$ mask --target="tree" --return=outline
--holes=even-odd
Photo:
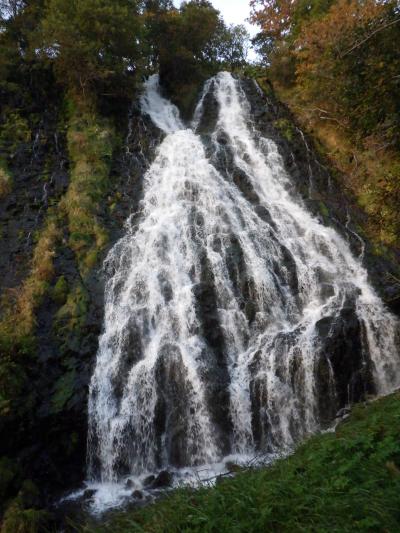
[[[250,37],[248,32],[243,25],[232,25],[226,27],[224,23],[216,38],[215,46],[217,50],[219,58],[223,64],[228,65],[232,68],[239,68],[245,65],[247,61],[247,57],[250,44]]]
[[[135,72],[141,60],[142,29],[143,29],[139,2],[135,0],[69,0],[48,0],[44,18],[38,36],[41,55],[54,65],[58,80],[76,93],[86,94],[99,85],[108,85],[109,89],[115,91],[119,84],[123,84],[129,74]]]
[[[212,73],[217,57],[217,51],[213,45],[214,39],[221,24],[219,13],[209,2],[193,0],[189,2],[184,2],[179,9],[166,10],[152,20],[151,34],[153,38],[159,64],[160,77],[172,94],[179,84],[186,84],[198,81]]]
[[[250,0],[251,12],[251,22],[261,27],[263,33],[271,39],[276,40],[280,40],[286,37],[290,31],[293,24],[293,13],[299,0]]]
[[[295,41],[303,26],[327,12],[334,0],[251,0],[250,4],[252,9],[250,18],[252,23],[260,26],[260,31],[253,40],[253,44],[266,65],[271,69],[271,75],[277,79],[282,85],[289,86],[293,84],[295,80],[296,59],[295,50]]]
[[[372,0],[338,0],[323,17],[304,25],[296,41],[297,71],[297,80],[304,93],[315,102],[322,104],[337,116],[344,115],[350,122],[352,127],[364,135],[377,134],[384,137],[387,143],[399,137],[400,110],[398,106],[400,57],[397,44],[400,39],[400,21],[395,3]]]

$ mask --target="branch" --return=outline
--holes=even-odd
[[[395,284],[399,284],[400,286],[400,278],[391,273],[387,272],[386,275],[386,277],[387,279],[391,279]]]
[[[380,27],[375,30],[365,38],[354,45],[341,56],[342,58],[344,57],[363,44],[377,33],[397,23],[398,22],[400,22],[400,18],[399,18],[386,24],[385,25]]]

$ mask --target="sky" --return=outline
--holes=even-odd
[[[246,20],[249,16],[250,12],[249,0],[211,0],[214,7],[220,11],[226,23],[242,24],[246,25],[247,28],[250,34],[253,35],[257,32],[256,27],[249,24]]]
[[[249,4],[250,0],[210,0],[214,7],[219,10],[227,24],[244,24],[252,37],[259,31],[256,26],[249,24],[246,20],[250,14],[250,8]],[[254,59],[255,55],[252,49],[249,54],[249,59]],[[182,2],[179,0],[174,0],[174,4],[178,7]]]

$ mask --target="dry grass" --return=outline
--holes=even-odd
[[[54,275],[54,269],[53,260],[58,239],[60,238],[61,232],[57,226],[56,221],[50,220],[42,231],[34,251],[32,261],[30,274],[19,288],[8,292],[4,301],[6,309],[1,325],[1,330],[2,336],[7,336],[11,339],[18,340],[33,334],[35,323],[35,311],[40,304]]]
[[[88,113],[81,116],[72,117],[68,134],[68,146],[72,165],[70,185],[61,205],[67,215],[70,234],[70,245],[77,257],[80,271],[83,276],[94,266],[98,259],[98,255],[104,248],[108,241],[108,234],[97,217],[109,185],[109,172],[115,134],[111,126],[104,119],[100,120],[94,115]]]
[[[10,175],[6,170],[5,168],[0,166],[0,199],[4,198],[11,192],[12,188],[12,179]]]
[[[400,202],[400,158],[399,153],[386,147],[380,139],[369,137],[355,142],[345,121],[340,122],[319,108],[312,107],[296,89],[284,90],[277,85],[276,89],[279,96],[288,106],[293,113],[303,129],[317,140],[324,154],[339,171],[337,176],[343,188],[351,192],[369,216],[366,225],[362,228],[366,234],[377,246],[386,245],[400,247],[400,218],[398,214],[398,206]]]

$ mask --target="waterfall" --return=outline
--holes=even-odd
[[[142,111],[166,134],[144,179],[144,193],[139,218],[127,221],[125,235],[110,251],[106,260],[105,318],[89,395],[89,432],[88,455],[90,479],[115,484],[129,476],[139,477],[166,468],[179,468],[218,463],[229,455],[251,457],[257,454],[287,451],[307,435],[329,425],[339,408],[370,393],[384,394],[399,386],[398,320],[388,312],[368,282],[367,273],[346,242],[334,229],[324,226],[307,211],[283,165],[276,143],[259,135],[252,123],[249,104],[240,82],[227,73],[220,73],[206,83],[190,129],[180,120],[178,109],[160,94],[157,75],[148,79],[141,101]],[[205,109],[211,98],[218,112],[211,130],[207,132]]]

